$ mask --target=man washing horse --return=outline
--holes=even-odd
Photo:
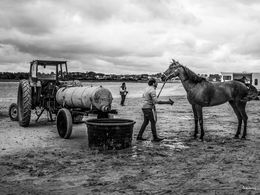
[[[153,78],[150,78],[148,82],[148,86],[145,90],[143,94],[143,97],[144,101],[142,109],[144,116],[144,120],[140,130],[137,137],[137,140],[142,141],[146,140],[147,139],[143,138],[143,134],[147,125],[148,125],[149,121],[151,122],[151,128],[153,136],[153,141],[158,142],[162,141],[165,138],[162,138],[157,135],[156,128],[157,115],[156,112],[155,104],[168,104],[173,105],[174,101],[173,101],[170,99],[167,101],[158,100],[156,94],[156,89],[158,85],[157,81]]]

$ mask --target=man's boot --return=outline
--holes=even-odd
[[[155,142],[159,142],[165,139],[163,138],[157,137],[152,140]]]
[[[165,138],[161,138],[157,136],[157,133],[155,128],[152,128],[153,140],[151,141],[158,142],[159,142],[163,140]]]

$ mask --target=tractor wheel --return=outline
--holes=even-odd
[[[82,123],[84,122],[82,121],[84,116],[82,115],[74,115],[73,118],[73,124],[77,124]]]
[[[61,138],[68,139],[70,138],[72,131],[72,118],[71,114],[69,110],[65,108],[61,108],[63,109],[60,109],[57,115],[56,122],[57,129],[59,134]]]
[[[9,107],[9,113],[8,111],[10,119],[13,121],[18,121],[18,118],[17,105],[16,103],[12,103]]]
[[[31,87],[28,80],[21,80],[19,84],[18,91],[17,103],[18,109],[18,117],[20,126],[24,127],[28,127],[30,122],[31,114],[31,105],[32,101],[31,94]]]

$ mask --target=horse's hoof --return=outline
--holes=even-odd
[[[236,135],[235,134],[234,139],[239,139],[239,137],[240,136]]]
[[[247,137],[243,136],[242,135],[241,140],[246,140],[246,138]]]

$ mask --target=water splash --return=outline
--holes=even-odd
[[[184,143],[180,141],[176,138],[172,139],[166,139],[162,141],[164,142],[161,142],[160,146],[163,146],[168,148],[172,150],[181,150],[189,148],[189,147],[184,145]]]

